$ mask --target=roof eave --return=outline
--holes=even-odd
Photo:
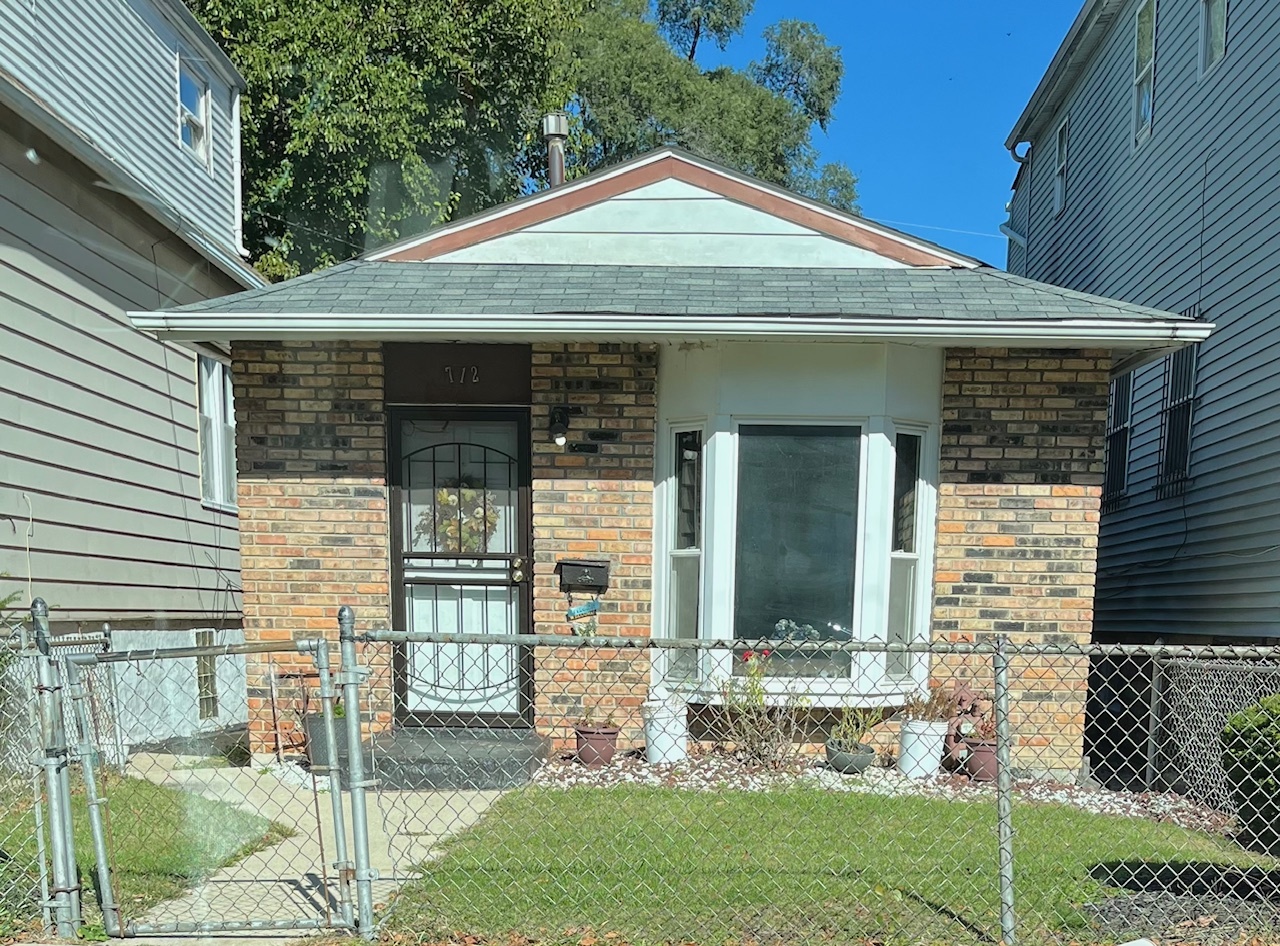
[[[1190,320],[1118,319],[1077,319],[1050,321],[923,319],[841,316],[719,316],[616,314],[448,314],[242,313],[218,313],[129,312],[134,327],[174,341],[298,340],[541,341],[621,340],[642,341],[715,339],[738,340],[877,341],[932,346],[1111,348],[1129,350],[1181,347],[1207,338],[1214,326]]]
[[[1126,0],[1086,0],[1006,140],[1005,148],[1012,149],[1022,142],[1031,140],[1040,122],[1056,113],[1067,93],[1109,29],[1115,17]]]

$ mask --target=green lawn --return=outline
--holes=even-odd
[[[113,877],[117,895],[128,916],[132,917],[200,882],[217,869],[287,837],[290,832],[265,818],[190,793],[134,778],[110,777],[100,788],[109,801],[111,847],[114,861]],[[8,863],[25,865],[33,861],[35,847],[30,795],[17,795],[5,799],[0,813],[0,837],[10,838],[6,852],[14,859]],[[86,922],[93,922],[100,914],[93,884],[95,873],[92,839],[83,789],[73,788],[73,819],[77,860],[83,886]],[[29,919],[18,914],[22,904],[7,904],[8,916],[0,915],[0,933]],[[6,913],[6,905],[0,900],[0,914]]]
[[[459,836],[404,889],[389,914],[388,930],[398,938],[431,939],[451,931],[499,941],[514,933],[554,940],[618,939],[637,944],[678,943],[921,942],[968,942],[998,939],[996,827],[994,804],[857,795],[802,788],[776,793],[700,793],[626,786],[612,789],[529,789],[503,797],[475,827]],[[1272,867],[1223,839],[1149,821],[1091,814],[1060,806],[1020,805],[1015,810],[1020,941],[1091,939],[1080,905],[1107,892],[1090,874],[1100,863],[1141,861]]]

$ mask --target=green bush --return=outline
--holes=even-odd
[[[1242,840],[1269,853],[1280,853],[1280,694],[1273,694],[1231,716],[1222,733],[1222,760],[1233,802],[1239,816]]]

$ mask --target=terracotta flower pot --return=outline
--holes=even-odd
[[[970,739],[964,741],[969,751],[964,760],[965,772],[975,781],[993,781],[997,778],[998,766],[995,741],[974,740]]]
[[[616,752],[619,727],[613,726],[592,726],[578,725],[574,727],[576,736],[576,753],[578,760],[590,768],[597,768],[608,764],[613,758]]]

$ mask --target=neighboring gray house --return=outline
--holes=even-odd
[[[239,561],[229,383],[222,353],[165,343],[132,328],[124,311],[205,299],[264,283],[244,261],[240,240],[239,98],[244,80],[179,0],[62,0],[58,4],[0,3],[0,574],[0,598],[14,591],[43,596],[52,604],[55,629],[93,628],[108,620],[134,643],[139,633],[163,630],[174,643],[240,634]]]
[[[1205,342],[1152,363],[1120,362],[1112,384],[1095,619],[1096,640],[1226,640],[1280,638],[1280,321],[1280,4],[1272,0],[1088,0],[1006,143],[1021,161],[1006,227],[1011,272],[1074,289],[1200,317],[1218,326]]]

